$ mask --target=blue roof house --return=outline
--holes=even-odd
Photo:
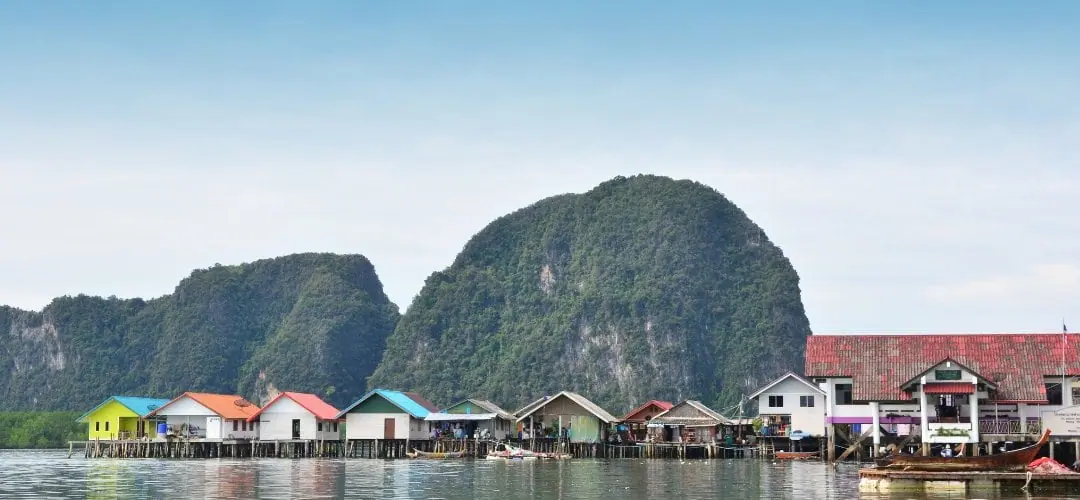
[[[155,409],[168,403],[167,399],[162,399],[126,396],[111,396],[76,420],[79,422],[88,424],[88,439],[93,440],[103,440],[152,439],[157,437],[155,421],[149,414]]]
[[[431,413],[437,411],[437,407],[417,394],[384,389],[374,389],[337,414],[338,419],[344,418],[346,423],[345,440],[427,440],[430,436],[430,423],[424,419]]]

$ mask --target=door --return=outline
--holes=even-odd
[[[222,421],[220,417],[207,417],[206,422],[207,427],[205,430],[205,435],[207,439],[222,439]]]
[[[393,418],[386,418],[384,421],[384,439],[395,439],[395,428],[396,420]]]
[[[292,419],[292,439],[296,440],[300,440],[300,429],[301,421],[298,419]]]

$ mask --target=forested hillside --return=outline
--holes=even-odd
[[[106,298],[83,296],[57,298],[40,313],[0,306],[0,409],[37,410],[86,410],[108,396],[118,394],[171,397],[184,390],[235,392],[259,402],[273,388],[317,393],[340,405],[351,401],[365,391],[365,382],[379,361],[387,339],[399,317],[398,308],[389,301],[370,261],[359,255],[299,254],[234,266],[218,266],[193,272],[169,295],[151,300]]]
[[[737,402],[742,394],[786,370],[802,366],[803,347],[810,332],[800,297],[799,278],[788,260],[747,215],[718,192],[699,183],[653,176],[638,176],[607,181],[587,193],[554,196],[492,222],[470,240],[450,267],[431,275],[389,339],[386,352],[370,385],[413,390],[442,403],[477,395],[511,406],[563,389],[578,390],[616,413],[651,398],[698,398],[718,408]]]

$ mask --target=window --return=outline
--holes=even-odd
[[[1062,387],[1060,383],[1052,383],[1050,384],[1045,384],[1047,401],[1049,405],[1063,405],[1062,392]]]
[[[317,424],[317,430],[318,432],[322,432],[323,430],[323,422],[321,421],[320,420]]]
[[[336,422],[333,423],[333,429],[332,427],[333,432],[338,432],[338,423]]]
[[[809,396],[800,396],[800,406],[805,408],[810,407],[815,407],[814,396],[811,395]]]
[[[107,420],[105,423],[105,431],[109,431],[109,423]]]
[[[233,420],[233,431],[235,432],[239,430],[239,423],[237,420]]]
[[[961,380],[961,370],[935,370],[935,379],[939,381],[957,381]]]
[[[246,432],[248,429],[247,421],[242,421],[241,424],[241,429]]]
[[[784,406],[783,400],[783,396],[768,396],[768,406],[771,408],[780,408]]]
[[[841,405],[852,405],[852,384],[837,384],[835,387],[835,394],[836,404]]]
[[[100,421],[96,421],[98,422],[95,422],[95,431],[100,431],[100,426],[101,422]]]

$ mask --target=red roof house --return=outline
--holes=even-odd
[[[673,403],[667,401],[651,400],[630,411],[627,415],[623,417],[622,421],[626,423],[645,423],[652,418],[659,414],[671,409],[673,407]]]
[[[807,340],[804,372],[807,378],[851,377],[852,402],[886,401],[891,402],[911,401],[913,397],[910,391],[927,373],[945,363],[952,363],[974,374],[981,387],[985,387],[991,401],[1002,403],[1025,403],[1048,404],[1044,377],[1080,375],[1080,334],[956,334],[952,335],[811,335]],[[925,389],[927,394],[967,394],[975,391],[971,380],[929,383]]]
[[[249,421],[258,422],[259,440],[335,440],[339,438],[338,425],[341,420],[337,418],[339,410],[312,393],[282,392],[250,417]]]

